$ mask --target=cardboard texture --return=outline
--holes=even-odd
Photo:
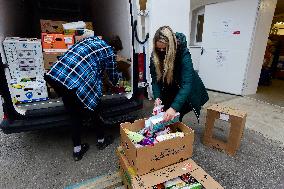
[[[186,160],[169,166],[153,172],[151,172],[141,176],[135,175],[134,168],[130,164],[127,159],[126,155],[125,155],[122,147],[118,147],[117,152],[119,159],[121,176],[126,188],[133,189],[146,189],[151,188],[156,185],[167,181],[175,178],[184,174],[189,173],[199,182],[207,189],[223,189],[223,187],[217,182],[200,167],[191,159]]]
[[[93,30],[93,23],[91,22],[85,22],[86,26],[86,29]]]
[[[224,150],[224,151],[230,155],[235,155],[238,148],[240,147],[241,139],[242,138],[246,120],[247,114],[247,113],[231,108],[222,106],[217,104],[208,107],[207,110],[207,115],[204,134],[203,139],[203,143],[208,146],[215,148]],[[216,119],[221,119],[230,123],[231,127],[230,126],[230,131],[228,139],[226,143],[213,137],[214,124]]]
[[[11,78],[16,80],[16,82],[20,82],[22,78],[33,78],[42,79],[44,74],[43,62],[43,58],[41,42],[39,39],[29,38],[7,37],[3,42],[4,49]]]
[[[58,33],[62,34],[64,31],[63,24],[64,24],[68,23],[66,21],[62,21],[46,20],[42,19],[40,20],[41,28],[41,32],[44,33]],[[92,22],[85,22],[86,26],[86,29],[93,30],[93,26]]]
[[[125,129],[136,132],[144,128],[145,120],[138,120],[133,123],[125,123],[121,124],[120,128],[121,140],[121,144],[131,165],[135,168],[135,170],[138,175],[142,175],[152,171],[158,170],[162,168],[180,161],[182,161],[191,157],[193,152],[194,131],[182,123],[178,123],[171,125],[171,128],[179,128],[185,135],[183,138],[179,137],[157,143],[153,146],[147,146],[139,148],[136,148],[134,144],[130,140],[124,130]]]
[[[52,65],[57,61],[59,57],[60,57],[65,53],[48,53],[44,52],[43,54],[44,60],[44,66],[45,70],[50,70]]]
[[[42,43],[43,51],[46,52],[66,52],[74,43],[74,36],[72,35],[54,34],[52,34],[42,33]]]
[[[67,23],[65,21],[61,21],[45,20],[41,19],[40,21],[41,27],[41,32],[44,33],[62,33],[64,32],[63,25],[63,24]]]

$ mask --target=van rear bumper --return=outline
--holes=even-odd
[[[40,110],[27,112],[27,116],[23,116],[23,119],[10,121],[11,120],[3,120],[0,125],[0,129],[6,134],[16,133],[23,132],[38,130],[50,128],[69,126],[71,123],[69,115],[66,112],[63,107],[56,107],[52,108],[44,109]],[[106,126],[114,125],[135,119],[135,116],[130,114],[133,112],[142,108],[144,103],[131,99],[119,99],[122,101],[115,101],[111,100],[103,102],[104,104],[102,114],[101,114]]]

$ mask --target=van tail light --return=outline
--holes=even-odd
[[[144,59],[145,57],[143,53],[139,53],[138,56],[138,75],[139,73],[138,81],[140,82],[144,82],[144,73],[145,75],[144,70],[145,64],[144,66],[145,59]]]
[[[6,114],[3,115],[3,120],[8,120],[8,115]]]

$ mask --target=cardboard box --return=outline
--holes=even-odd
[[[74,36],[72,35],[54,34],[52,34],[42,33],[42,41],[43,51],[46,52],[66,52],[74,43]]]
[[[60,57],[65,53],[48,53],[44,52],[43,54],[44,60],[44,66],[45,70],[50,70],[52,65],[57,61],[59,57]]]
[[[63,24],[67,23],[65,21],[61,21],[45,20],[41,19],[40,21],[41,27],[41,32],[44,33],[61,33],[61,35],[64,31],[63,26]]]
[[[183,138],[179,137],[157,143],[153,146],[148,146],[137,148],[135,146],[128,137],[124,130],[125,129],[136,132],[144,128],[145,120],[138,120],[133,123],[125,123],[121,124],[120,128],[121,140],[121,145],[123,148],[129,161],[134,168],[138,175],[142,175],[152,171],[158,170],[162,168],[180,161],[182,161],[191,157],[193,152],[194,131],[182,123],[177,123],[170,126],[174,129],[179,128],[185,135]]]
[[[3,44],[6,58],[9,69],[12,79],[18,79],[19,82],[22,78],[43,78],[44,71],[43,64],[43,58],[41,42],[39,39],[30,38],[8,37],[4,40]]]
[[[211,189],[221,189],[224,188],[209,175],[199,166],[191,159],[188,159],[183,161],[169,166],[153,172],[140,176],[137,175],[133,166],[129,164],[126,156],[123,151],[122,147],[118,147],[117,152],[119,159],[121,176],[126,188],[133,189],[144,189],[151,188],[156,185],[167,181],[175,178],[184,174],[189,173],[200,183],[206,188]]]
[[[93,23],[91,22],[85,22],[86,26],[86,29],[93,30]]]
[[[39,80],[35,81],[31,81],[15,83],[12,83],[10,84],[11,94],[12,92],[11,96],[13,100],[14,103],[19,102],[24,103],[38,101],[43,101],[48,99],[47,87],[46,84],[45,80]]]
[[[204,134],[203,139],[203,143],[208,146],[223,150],[229,154],[230,155],[235,155],[236,152],[240,145],[241,139],[243,135],[243,132],[245,125],[247,114],[248,113],[244,112],[228,107],[227,107],[220,105],[216,104],[207,108],[207,115]],[[231,124],[230,131],[230,132],[227,143],[224,142],[215,138],[213,138],[213,134],[214,124],[216,119],[221,119],[221,120],[229,122]]]

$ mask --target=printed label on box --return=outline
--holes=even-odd
[[[73,42],[73,37],[64,37],[64,40],[66,44],[74,43]]]
[[[225,121],[229,121],[229,115],[227,114],[220,113],[220,118],[218,119]]]

